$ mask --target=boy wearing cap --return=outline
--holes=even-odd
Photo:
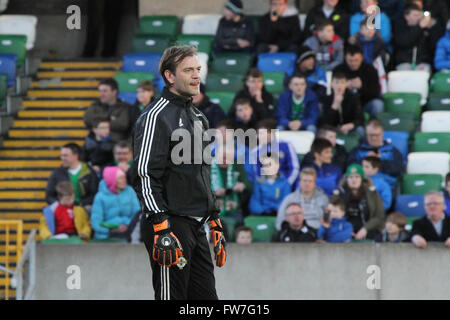
[[[315,92],[319,99],[326,95],[327,83],[326,75],[325,70],[320,67],[316,62],[315,53],[312,49],[307,46],[302,46],[298,53],[298,57],[296,62],[296,66],[295,73],[300,73],[305,74],[308,88]]]

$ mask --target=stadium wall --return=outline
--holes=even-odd
[[[368,243],[356,244],[257,244],[246,246],[229,243],[227,263],[223,269],[216,268],[217,291],[220,299],[296,299],[362,299],[366,300],[387,299],[448,299],[450,295],[450,251],[441,244],[431,244],[426,250],[416,249],[410,244],[386,244],[380,245]],[[36,299],[154,299],[147,251],[143,245],[116,244],[61,245],[55,244],[37,245]],[[80,289],[77,289],[77,274],[80,274],[79,281]]]

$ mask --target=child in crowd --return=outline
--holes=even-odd
[[[69,236],[78,235],[82,240],[87,241],[91,238],[91,228],[88,215],[82,206],[74,206],[75,195],[75,191],[70,181],[63,181],[56,184],[57,201],[48,206],[43,209],[43,215],[40,222],[40,235],[41,239],[56,238],[68,238]]]
[[[259,120],[256,113],[255,113],[253,108],[249,99],[245,98],[240,98],[235,101],[234,107],[235,105],[235,114],[230,116],[235,120],[236,124],[236,129],[243,129],[244,131],[250,129],[256,129],[256,125]]]
[[[317,238],[320,240],[324,240],[327,242],[351,242],[352,240],[353,227],[351,223],[346,220],[345,215],[345,202],[341,198],[337,197],[333,197],[328,204],[327,211],[322,219],[322,224],[318,231]]]
[[[382,233],[376,236],[375,239],[376,242],[390,242],[394,243],[403,242],[409,242],[410,238],[410,234],[404,229],[407,223],[407,219],[402,213],[398,212],[394,212],[389,214],[386,220],[385,227],[382,232]]]
[[[365,176],[370,177],[372,180],[376,190],[383,202],[384,210],[388,211],[392,204],[393,197],[393,193],[389,184],[388,181],[392,180],[392,177],[386,175],[380,172],[382,163],[379,157],[373,156],[365,156],[362,161],[362,165]]]
[[[242,226],[237,227],[235,231],[235,235],[236,243],[241,244],[249,244],[253,242],[253,240],[252,236],[253,230],[249,227],[241,225]]]
[[[102,170],[105,166],[112,165],[114,161],[113,150],[114,144],[111,139],[110,130],[110,121],[105,118],[95,118],[93,121],[92,131],[89,134],[85,139],[84,150],[84,161],[88,163],[92,167],[99,177]]]
[[[360,31],[349,38],[349,43],[353,45],[358,45],[363,49],[364,62],[371,64],[380,56],[384,60],[385,51],[385,47],[383,39],[378,31],[374,28],[369,28],[370,22],[370,18],[366,17],[360,24]]]

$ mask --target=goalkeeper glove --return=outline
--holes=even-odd
[[[153,253],[152,255],[154,260],[157,261],[160,266],[165,266],[170,267],[170,266],[178,264],[178,258],[183,255],[182,251],[182,247],[177,237],[173,233],[170,229],[169,221],[167,219],[162,222],[157,224],[153,224],[153,228],[155,233],[154,240],[153,249]]]
[[[209,222],[209,226],[211,231],[211,238],[213,239],[214,249],[216,264],[219,268],[220,267],[224,266],[226,259],[226,249],[225,251],[226,242],[223,234],[223,230],[221,222],[219,218],[218,218]]]

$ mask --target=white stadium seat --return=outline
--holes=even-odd
[[[204,34],[215,35],[218,25],[220,19],[221,19],[222,15],[218,14],[191,14],[184,17],[182,28],[182,34]]]
[[[424,132],[450,132],[450,111],[427,111],[422,114],[421,131]]]
[[[6,10],[8,5],[8,2],[10,1],[6,0],[0,0],[0,12],[2,12]]]
[[[407,169],[407,174],[441,174],[445,180],[446,175],[450,170],[449,162],[450,160],[450,154],[445,152],[413,152],[408,154]]]
[[[305,24],[307,15],[305,14],[299,14],[300,27],[302,31],[303,31]]]
[[[27,41],[26,46],[27,50],[31,50],[34,46],[36,35],[36,26],[38,21],[36,16],[28,15],[0,15],[0,34],[12,34],[27,35]]]
[[[422,98],[421,100],[421,104],[424,105],[428,96],[429,88],[428,82],[430,75],[427,71],[392,71],[388,73],[388,92],[395,92],[420,93]]]
[[[206,80],[208,72],[208,63],[209,57],[207,53],[202,52],[198,52],[197,55],[200,61],[201,67],[200,75],[201,75],[201,81],[204,85],[206,82]]]
[[[293,131],[283,130],[278,132],[278,137],[277,137],[280,141],[284,141],[289,142],[293,145],[295,149],[297,154],[305,154],[309,152],[312,144],[315,137],[314,133],[307,131]]]

